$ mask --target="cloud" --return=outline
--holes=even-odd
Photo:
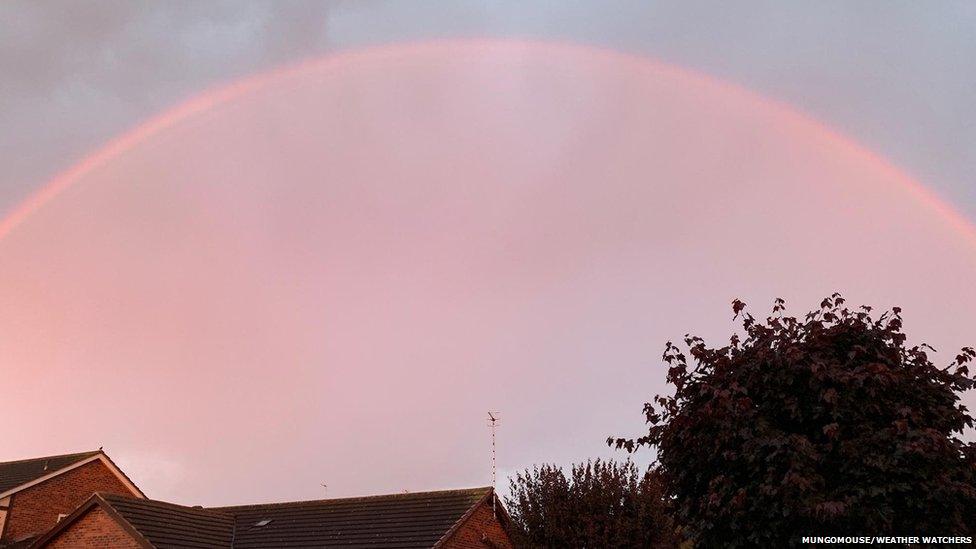
[[[917,336],[946,351],[968,343],[971,327],[959,322],[975,304],[973,239],[881,161],[752,95],[669,67],[580,48],[541,47],[518,42],[469,42],[394,48],[319,65],[173,125],[98,167],[0,241],[0,353],[8,366],[0,380],[6,404],[28,421],[0,422],[0,439],[12,457],[102,445],[130,461],[160,452],[159,474],[137,466],[132,477],[151,494],[187,502],[224,503],[321,497],[323,481],[333,496],[484,484],[489,477],[487,409],[502,411],[498,464],[505,472],[541,462],[565,462],[615,454],[603,442],[610,434],[636,435],[643,427],[640,405],[664,389],[661,344],[690,331],[716,343],[729,336],[728,301],[738,296],[761,310],[778,295],[802,310],[839,288],[855,303],[904,306]]]
[[[0,210],[7,209],[29,190],[118,133],[162,109],[218,83],[284,63],[348,47],[385,42],[451,36],[516,36],[587,42],[645,54],[704,71],[793,104],[849,134],[908,169],[976,219],[976,187],[970,183],[976,168],[976,112],[968,106],[976,90],[976,76],[971,61],[976,55],[976,3],[941,4],[937,10],[920,4],[748,3],[653,3],[630,1],[493,2],[465,0],[456,2],[259,0],[248,2],[212,1],[144,2],[117,0],[88,3],[19,1],[0,2],[0,161],[5,168],[0,184]]]
[[[163,109],[212,85],[301,57],[320,54],[327,49],[326,24],[332,4],[321,2],[136,2],[113,0],[98,3],[48,2],[11,2],[0,4],[0,91],[0,158],[5,168],[0,185],[0,209],[6,209],[31,189],[116,134]]]

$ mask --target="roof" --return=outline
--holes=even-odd
[[[492,488],[481,488],[282,503],[210,508],[190,507],[155,501],[99,493],[39,540],[39,545],[50,540],[93,506],[100,505],[145,546],[159,549],[184,548],[223,548],[244,549],[262,547],[296,548],[311,547],[330,547],[388,549],[430,548],[446,538],[482,502],[493,494]]]
[[[198,508],[182,506],[158,501],[105,494],[98,495],[104,501],[139,534],[154,546],[160,548],[171,547],[208,549],[213,548],[231,548],[234,523],[232,516]]]
[[[100,454],[100,450],[87,452],[60,455],[4,462],[0,462],[0,494],[22,485],[29,483],[59,470]]]
[[[324,547],[431,548],[478,504],[492,493],[492,488],[474,488],[472,489],[385,495],[378,496],[230,507],[213,510],[234,515],[236,533],[233,549],[267,547]]]

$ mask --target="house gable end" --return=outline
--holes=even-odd
[[[145,494],[127,477],[104,452],[99,452],[91,456],[55,470],[42,476],[33,479],[27,482],[14,486],[0,493],[0,500],[13,495],[26,489],[43,483],[58,476],[93,462],[100,461],[135,497],[146,498]]]
[[[448,549],[477,549],[488,548],[511,549],[513,544],[509,531],[510,519],[494,492],[492,491],[470,508],[455,524],[434,547]]]
[[[39,482],[22,487],[10,495],[10,504],[5,517],[3,532],[0,532],[0,542],[8,543],[12,541],[41,534],[55,526],[60,518],[70,513],[83,504],[96,492],[112,493],[133,497],[131,483],[125,482],[111,463],[96,457],[75,466],[57,471],[55,475],[43,479]]]
[[[77,547],[111,547],[121,549],[151,549],[155,548],[141,534],[109,505],[100,494],[95,494],[88,501],[62,520],[53,528],[41,536],[31,545],[31,549],[48,548],[55,549]]]

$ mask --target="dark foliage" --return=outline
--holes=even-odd
[[[619,463],[597,460],[572,466],[571,476],[567,478],[562,469],[552,465],[537,466],[510,479],[510,496],[506,498],[506,506],[518,530],[516,542],[519,547],[543,547],[552,548],[673,547],[675,538],[667,515],[660,480],[652,469],[642,474],[632,462]]]
[[[669,366],[667,381],[675,387],[675,394],[644,405],[649,434],[636,440],[611,439],[607,442],[631,451],[643,445],[655,447],[666,494],[673,499],[674,518],[698,545],[750,547],[794,545],[802,535],[973,535],[976,530],[976,444],[961,441],[962,431],[974,422],[958,396],[975,385],[967,367],[976,354],[966,347],[946,369],[934,366],[927,357],[928,345],[907,347],[899,307],[874,319],[868,306],[851,312],[837,293],[802,320],[783,315],[785,303],[777,299],[771,317],[760,323],[747,313],[741,300],[733,302],[734,318],[741,318],[746,338],[733,336],[726,347],[710,348],[698,336],[684,338],[692,366],[681,349],[669,342],[662,358]]]

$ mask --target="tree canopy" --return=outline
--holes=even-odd
[[[654,471],[649,469],[642,473],[631,461],[621,463],[597,460],[571,466],[569,478],[560,467],[546,464],[523,472],[510,479],[510,495],[506,499],[506,506],[518,530],[516,542],[519,547],[544,547],[548,548],[669,547],[674,546],[674,536],[670,520],[664,510],[665,502],[659,478]]]
[[[673,506],[674,518],[693,541],[704,546],[792,546],[808,535],[972,535],[976,530],[976,444],[962,441],[963,430],[973,427],[973,419],[959,397],[975,384],[968,367],[976,352],[965,347],[948,366],[939,368],[930,361],[931,346],[908,346],[899,307],[873,318],[870,306],[850,310],[836,293],[802,319],[785,315],[785,302],[777,298],[771,317],[758,322],[739,300],[733,301],[733,320],[740,319],[743,333],[732,336],[727,346],[709,347],[700,337],[685,336],[683,348],[668,342],[663,355],[674,395],[656,397],[643,408],[649,429],[643,437],[608,439],[612,445],[632,451],[641,445],[655,448],[664,491]]]

